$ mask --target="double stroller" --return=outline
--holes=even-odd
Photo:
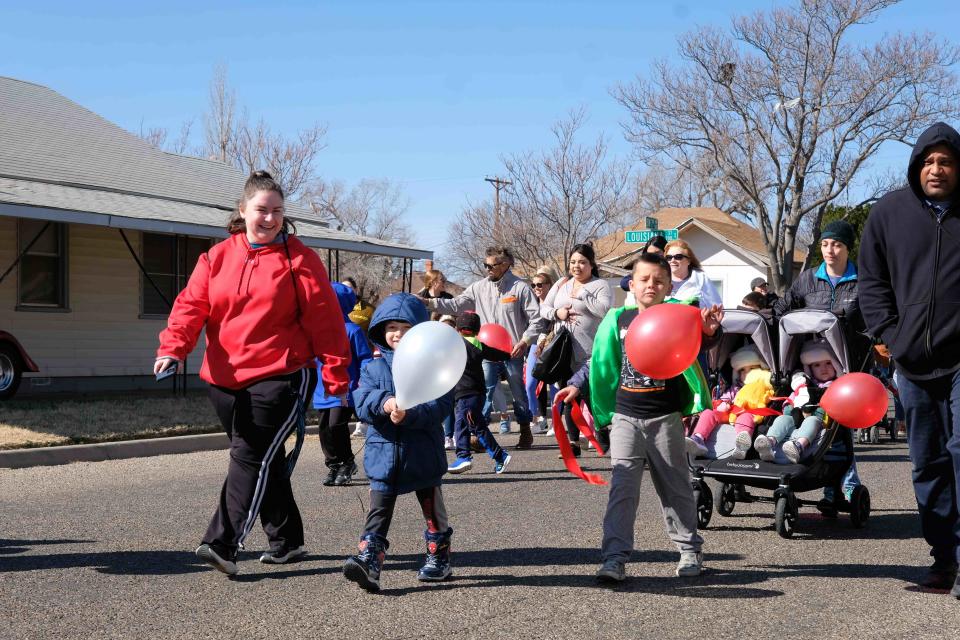
[[[834,496],[841,496],[841,482],[853,459],[853,438],[851,430],[828,419],[810,452],[795,465],[780,457],[773,462],[762,461],[752,448],[744,459],[735,459],[731,454],[734,448],[734,431],[732,425],[721,426],[708,444],[708,457],[688,458],[701,528],[708,527],[714,508],[713,493],[705,479],[713,478],[722,483],[716,509],[723,516],[730,516],[738,502],[769,502],[775,504],[775,524],[777,533],[786,539],[793,535],[800,507],[817,505],[818,501],[800,499],[799,493],[834,487]],[[720,342],[708,351],[708,379],[712,388],[722,385],[730,372],[729,355],[746,343],[753,343],[770,371],[775,397],[769,408],[781,409],[783,398],[790,393],[790,373],[800,368],[801,345],[809,339],[822,339],[831,349],[841,370],[837,372],[838,377],[851,371],[851,362],[847,347],[846,329],[838,317],[827,311],[802,309],[785,314],[779,322],[779,334],[772,332],[767,320],[757,312],[727,309],[722,323],[724,334]],[[837,500],[836,510],[849,513],[852,525],[857,528],[865,526],[870,514],[870,496],[866,486],[855,487],[849,502]],[[756,429],[756,434],[765,434],[773,418],[766,418]],[[772,491],[772,496],[750,494],[746,487]],[[819,403],[819,395],[812,389],[810,403]]]

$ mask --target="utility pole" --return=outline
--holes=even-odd
[[[495,176],[492,178],[488,177],[484,180],[491,183],[495,189],[495,201],[493,227],[493,236],[495,241],[499,242],[502,234],[501,229],[500,190],[513,183],[512,182]]]

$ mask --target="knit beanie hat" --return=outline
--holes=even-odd
[[[757,349],[754,345],[750,344],[743,347],[734,352],[731,356],[731,366],[735,374],[740,370],[749,366],[758,366],[766,369],[766,367]]]
[[[824,227],[821,233],[820,240],[831,239],[841,242],[850,250],[854,249],[855,237],[854,227],[844,220],[837,220],[831,222]]]
[[[804,370],[807,375],[812,377],[810,365],[815,363],[829,360],[833,365],[837,376],[841,375],[842,371],[838,361],[835,357],[831,348],[825,341],[817,340],[812,340],[807,342],[802,346],[800,357],[801,362],[804,366]]]

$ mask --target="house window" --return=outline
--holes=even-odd
[[[142,263],[151,280],[171,304],[185,285],[201,254],[209,249],[210,243],[209,239],[174,235],[142,233]],[[171,309],[147,278],[141,273],[141,314],[145,316],[166,316]]]
[[[716,290],[718,294],[720,299],[723,300],[724,298],[723,284],[723,280],[715,280],[711,279],[710,281]]]
[[[67,239],[67,227],[63,224],[40,220],[20,219],[18,223],[18,250],[23,254],[19,264],[18,308],[41,309],[65,309],[67,305]]]

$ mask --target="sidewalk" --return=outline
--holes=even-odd
[[[75,445],[54,446],[0,451],[0,468],[19,468],[62,465],[77,462],[94,462],[218,450],[227,449],[230,442],[224,433],[213,433],[134,440]],[[317,435],[318,426],[308,426],[306,431],[308,435]]]

